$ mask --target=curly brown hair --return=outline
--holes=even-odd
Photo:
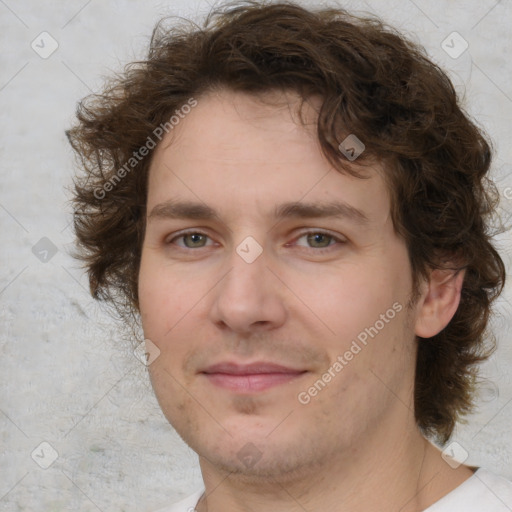
[[[133,318],[138,316],[138,273],[145,226],[147,182],[152,152],[126,166],[152,138],[156,127],[169,125],[169,117],[193,99],[217,87],[259,95],[273,90],[296,91],[304,101],[313,95],[323,98],[316,129],[324,156],[340,171],[363,177],[340,153],[339,142],[349,134],[358,134],[367,148],[357,161],[360,166],[378,159],[385,164],[387,185],[392,201],[391,213],[396,232],[405,240],[412,268],[413,297],[417,297],[419,284],[434,268],[466,269],[460,303],[451,323],[437,335],[428,339],[417,338],[418,345],[415,390],[415,418],[422,433],[444,444],[452,434],[456,421],[473,408],[478,363],[489,357],[496,344],[488,328],[492,302],[501,293],[505,279],[504,263],[491,243],[490,219],[496,212],[498,197],[496,187],[487,176],[491,160],[491,147],[485,135],[464,112],[448,75],[428,59],[425,50],[373,16],[357,17],[339,9],[307,10],[292,3],[243,2],[217,9],[208,16],[203,26],[181,24],[166,28],[163,20],[154,29],[147,60],[130,64],[123,73],[111,79],[101,94],[88,96],[77,105],[78,124],[66,133],[80,160],[81,173],[75,177],[73,195],[78,253],[74,254],[86,264],[92,296],[115,306],[118,311]]]

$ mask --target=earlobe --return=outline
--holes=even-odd
[[[425,289],[418,303],[417,317],[415,324],[415,334],[420,337],[427,338],[433,337],[445,328],[453,317],[459,305],[465,270],[442,270],[436,269],[431,272],[429,283],[426,283]]]

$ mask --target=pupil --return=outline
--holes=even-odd
[[[201,242],[202,235],[198,234],[192,234],[188,236],[190,236],[191,242],[194,246],[195,245]]]
[[[313,234],[315,235],[310,235],[310,241],[314,244],[318,244],[321,246],[325,247],[327,242],[327,246],[329,241],[329,237],[325,235],[321,234]]]

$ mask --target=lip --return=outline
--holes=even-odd
[[[233,362],[221,362],[210,366],[203,370],[202,373],[212,374],[213,373],[221,373],[233,375],[248,375],[259,374],[278,373],[285,374],[300,373],[305,370],[297,369],[270,362],[256,362],[249,364],[241,364]]]
[[[200,373],[206,377],[210,383],[222,388],[241,393],[259,392],[277,386],[285,384],[300,377],[305,374],[307,370],[293,368],[270,362],[257,362],[249,364],[240,364],[232,362],[222,362],[208,367]]]

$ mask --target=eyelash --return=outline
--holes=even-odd
[[[330,243],[328,246],[321,248],[299,246],[313,251],[316,253],[320,253],[331,250],[333,246],[347,243],[347,241],[339,238],[336,236],[326,231],[318,230],[309,230],[302,233],[293,240],[296,242],[302,238],[309,235],[322,235],[330,238],[333,243]],[[195,234],[203,236],[210,238],[206,233],[196,230],[190,230],[181,233],[175,236],[165,244],[170,244],[174,243],[177,239],[182,239],[186,236]],[[177,246],[181,249],[187,251],[191,251],[195,250],[194,248],[190,248],[179,246]],[[203,249],[207,246],[199,247],[197,249]]]

